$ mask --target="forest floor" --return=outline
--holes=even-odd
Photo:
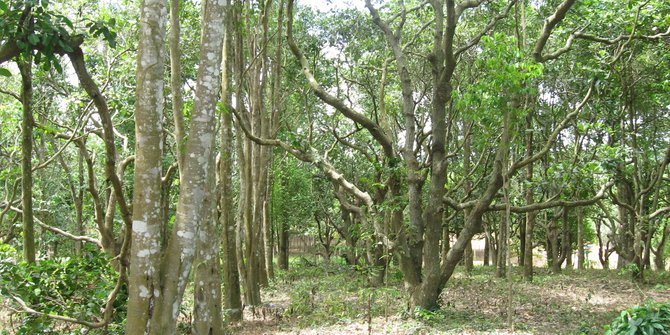
[[[520,269],[515,269],[512,289],[513,328],[508,327],[507,316],[510,286],[507,280],[496,278],[492,267],[476,267],[472,273],[466,274],[460,268],[449,282],[442,295],[443,308],[436,312],[419,312],[412,317],[408,313],[399,273],[392,269],[388,274],[388,287],[369,288],[364,274],[342,265],[323,263],[316,265],[309,260],[293,263],[291,271],[278,273],[274,282],[263,291],[264,306],[253,311],[245,309],[245,320],[230,329],[233,334],[253,335],[270,334],[332,335],[339,334],[603,334],[605,328],[622,310],[649,300],[664,302],[670,301],[670,275],[649,273],[646,284],[636,284],[630,280],[630,274],[601,270],[570,271],[559,275],[552,275],[545,269],[537,269],[533,283],[526,283],[521,278]]]
[[[441,295],[442,308],[434,312],[422,311],[409,314],[406,295],[402,286],[402,275],[395,266],[386,273],[387,286],[370,288],[365,272],[333,261],[329,263],[299,257],[291,259],[290,271],[277,270],[275,278],[262,292],[263,306],[245,309],[244,321],[228,327],[229,334],[254,335],[270,334],[281,335],[337,335],[341,334],[362,335],[379,334],[398,335],[453,334],[509,335],[514,334],[604,334],[604,328],[623,310],[647,301],[670,302],[670,273],[645,272],[647,281],[643,284],[632,283],[630,274],[604,270],[566,271],[558,275],[551,275],[547,269],[537,267],[533,283],[522,281],[520,268],[514,268],[512,286],[504,279],[496,278],[494,267],[478,266],[468,275],[459,267]],[[7,308],[9,303],[0,298],[0,334],[14,334],[21,320]],[[185,296],[179,328],[179,334],[190,334],[190,325],[193,293],[191,289]],[[80,334],[77,326],[70,324],[57,324],[54,328],[58,334]],[[124,325],[119,324],[115,331],[93,331],[88,334],[122,334]],[[513,327],[509,327],[507,320],[510,295],[513,313]]]

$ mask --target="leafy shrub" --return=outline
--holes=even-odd
[[[610,325],[606,326],[606,335],[670,335],[670,303],[648,303],[642,306],[636,305],[629,309],[622,312]]]
[[[108,257],[97,249],[87,249],[82,257],[66,257],[40,261],[34,264],[21,261],[17,251],[9,245],[0,245],[0,295],[11,301],[16,297],[21,299],[30,307],[43,313],[64,315],[85,320],[90,320],[100,317],[109,293],[117,281],[118,275],[110,265]],[[56,329],[49,318],[45,317],[25,314],[22,318],[17,334],[33,334],[53,332],[63,333],[63,329]],[[116,322],[121,323],[125,316],[125,308],[124,304],[126,291],[121,289],[114,306],[116,310]]]

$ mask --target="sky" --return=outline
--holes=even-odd
[[[349,8],[353,7],[363,11],[365,3],[364,0],[298,0],[298,3],[302,5],[306,5],[311,7],[322,12],[326,12],[332,9],[338,9]]]

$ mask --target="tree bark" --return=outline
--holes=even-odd
[[[236,230],[233,206],[233,195],[232,168],[234,152],[234,145],[232,119],[232,113],[226,108],[221,117],[221,157],[219,175],[220,203],[220,218],[222,229],[222,245],[223,253],[222,257],[225,315],[228,321],[238,321],[242,319],[242,307],[239,272],[237,261]],[[222,56],[222,85],[221,94],[225,106],[230,106],[232,101],[232,91],[230,87],[232,76],[231,42],[233,35],[233,20],[227,19],[225,23],[226,28]],[[227,1],[226,16],[231,19],[232,11],[231,4]]]
[[[220,261],[219,255],[220,247],[218,228],[216,186],[216,171],[215,153],[213,149],[209,155],[209,165],[211,170],[208,175],[206,184],[201,227],[196,242],[196,260],[194,268],[194,298],[193,327],[192,331],[194,335],[220,335],[224,334],[221,299],[221,284]],[[212,135],[212,142],[216,142],[216,137]]]
[[[585,270],[585,257],[584,234],[584,229],[583,212],[582,208],[576,208],[578,231],[577,241],[578,263],[577,269],[581,270]]]
[[[209,176],[216,170],[211,166],[209,157],[212,155],[216,124],[215,113],[221,82],[221,63],[223,46],[225,1],[209,0],[203,4],[203,21],[200,50],[200,59],[196,85],[195,102],[185,154],[190,159],[185,159],[183,169],[183,183],[181,187],[174,226],[161,267],[161,289],[152,317],[150,335],[174,334],[180,306],[195,254],[195,245],[203,219],[205,194]]]
[[[160,235],[162,221],[160,214],[162,141],[163,99],[163,75],[165,26],[167,13],[165,0],[144,0],[141,6],[140,32],[137,65],[137,81],[135,114],[136,148],[136,156],[134,180],[132,237],[129,282],[128,319],[126,325],[126,335],[146,335],[155,324],[149,320],[154,315],[161,288],[157,271],[159,267]]]
[[[29,263],[35,263],[36,259],[33,210],[33,195],[32,191],[33,183],[32,160],[33,144],[33,128],[34,124],[33,115],[33,99],[32,76],[32,56],[23,56],[25,59],[20,59],[18,63],[22,81],[21,98],[23,107],[22,130],[22,206],[23,212],[22,216],[23,224],[23,259]]]
[[[278,245],[279,249],[278,264],[279,268],[283,270],[288,270],[289,266],[289,231],[288,224],[283,221],[279,225],[279,241]]]
[[[529,211],[526,215],[525,228],[525,232],[522,254],[524,254],[523,261],[524,271],[523,276],[525,280],[529,282],[533,280],[533,240],[534,230],[537,213],[536,211]],[[527,205],[530,205],[534,203],[533,177],[533,164],[531,161],[526,168],[526,180],[527,184],[525,192],[525,200]],[[526,126],[527,132],[526,137],[526,147],[525,156],[527,160],[533,156],[533,132],[528,130],[532,129],[533,125],[533,114],[529,113],[526,118]]]
[[[181,64],[181,52],[179,47],[180,41],[180,20],[179,16],[180,4],[180,0],[170,0],[170,25],[169,44],[170,66],[170,86],[172,101],[172,110],[175,129],[174,134],[176,146],[176,156],[179,167],[179,175],[181,180],[183,175],[184,155],[184,147],[185,131],[183,109],[183,102],[182,85],[183,87]]]

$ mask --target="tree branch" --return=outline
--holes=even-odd
[[[597,80],[593,79],[585,96],[572,112],[568,113],[551,134],[545,143],[542,149],[533,156],[515,162],[508,171],[507,176],[509,178],[519,169],[542,158],[549,150],[553,145],[560,132],[567,127],[573,118],[575,118],[586,104],[593,94]]]
[[[533,56],[537,62],[543,62],[543,58],[542,53],[545,46],[548,40],[551,35],[552,31],[565,17],[570,8],[573,6],[576,1],[574,0],[566,0],[560,4],[552,15],[545,20],[540,36],[537,41],[533,52]]]
[[[76,241],[82,241],[94,244],[101,248],[102,248],[102,243],[98,240],[94,238],[87,236],[80,236],[74,235],[70,233],[55,227],[46,224],[36,217],[34,217],[36,223],[46,229],[50,231]],[[11,206],[10,209],[16,213],[23,214],[22,210],[16,207]]]
[[[325,91],[316,80],[311,70],[309,62],[294,41],[292,32],[293,28],[293,14],[294,0],[289,0],[288,5],[288,15],[287,42],[292,52],[300,63],[304,74],[314,94],[318,97],[325,103],[333,107],[346,117],[359,124],[368,130],[374,139],[381,145],[386,156],[391,157],[395,156],[392,141],[383,131],[379,125],[364,115],[354,110],[339,99]]]

